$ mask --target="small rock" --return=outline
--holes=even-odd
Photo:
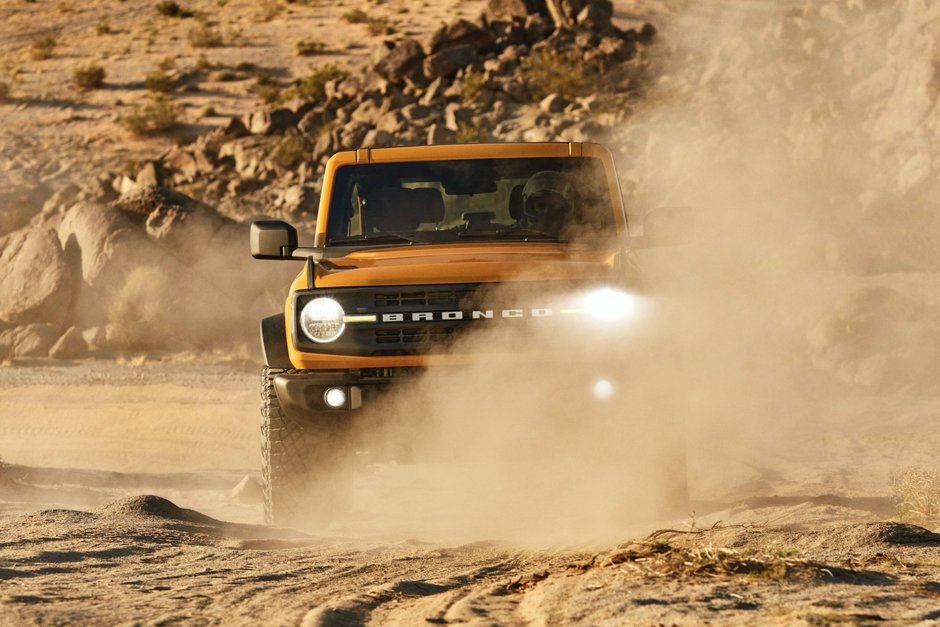
[[[401,113],[405,120],[412,122],[424,119],[430,114],[430,109],[428,106],[417,103],[415,104],[408,105],[402,109]]]
[[[238,503],[247,504],[256,504],[264,502],[263,488],[260,481],[256,476],[249,474],[244,477],[231,491],[231,498]]]
[[[459,69],[474,65],[480,64],[482,60],[474,46],[464,44],[447,48],[428,57],[424,61],[424,73],[430,79],[453,76]]]
[[[87,352],[88,348],[82,333],[77,327],[73,326],[66,331],[52,347],[49,351],[49,357],[57,359],[68,359],[82,356]]]
[[[375,72],[393,83],[399,84],[410,74],[419,68],[424,58],[424,52],[419,42],[411,38],[400,39],[396,44],[374,67]]]
[[[273,109],[275,110],[255,112],[249,115],[246,126],[251,134],[257,135],[261,135],[282,133],[291,127],[296,125],[298,121],[298,115],[293,111],[286,108]]]
[[[475,24],[464,19],[459,19],[442,26],[431,36],[429,47],[431,54],[460,45],[470,45],[478,52],[482,53],[488,51],[493,47],[495,40],[493,33]]]
[[[525,42],[530,46],[547,38],[553,32],[554,27],[550,20],[537,14],[527,16],[524,27],[524,34]]]
[[[554,93],[547,96],[540,101],[539,106],[541,110],[550,113],[559,113],[563,112],[568,103],[564,97],[558,93]]]
[[[576,21],[580,25],[584,25],[598,32],[604,32],[609,30],[612,26],[611,21],[613,14],[613,3],[609,0],[591,0],[577,15]]]
[[[138,186],[162,185],[162,180],[157,165],[154,161],[146,161],[138,170],[134,180]]]
[[[535,14],[539,12],[546,12],[545,3],[534,0],[489,0],[484,14],[491,20],[520,18],[524,19],[531,14]]]
[[[368,131],[362,141],[362,147],[367,148],[380,148],[392,146],[395,142],[395,136],[385,130],[373,129]]]
[[[428,145],[447,144],[451,144],[456,143],[456,132],[440,124],[432,124],[428,129]]]
[[[457,103],[449,103],[445,110],[445,125],[449,130],[457,131],[463,126],[469,125],[472,121],[472,115],[471,111],[461,106]]]

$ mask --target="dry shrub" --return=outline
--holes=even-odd
[[[278,142],[271,152],[269,156],[273,162],[286,169],[291,169],[297,166],[307,158],[311,148],[309,141],[305,137],[298,135],[286,135]]]
[[[177,2],[171,1],[161,1],[156,6],[156,11],[161,15],[166,17],[181,18],[189,18],[195,16],[193,11],[180,6]]]
[[[10,85],[4,81],[0,81],[0,102],[3,102],[9,99],[12,91]]]
[[[297,42],[296,47],[297,54],[300,56],[313,56],[325,53],[327,48],[323,42],[319,42],[307,40]]]
[[[73,74],[73,82],[76,87],[81,90],[87,90],[98,89],[103,85],[106,74],[105,69],[99,65],[89,65],[76,68]]]
[[[524,73],[531,92],[539,100],[551,94],[558,93],[570,99],[581,96],[586,96],[594,90],[594,78],[585,67],[583,60],[576,51],[557,52],[544,50],[536,52],[523,60]]]
[[[220,32],[216,29],[206,24],[200,24],[189,31],[187,35],[187,39],[190,45],[195,48],[202,48],[219,47],[223,45],[223,38]]]
[[[160,268],[142,266],[133,269],[127,274],[121,287],[112,294],[108,309],[108,319],[117,341],[120,345],[127,348],[142,349],[168,346],[176,336],[171,312],[177,310],[178,306],[175,287]]]
[[[169,93],[174,91],[178,86],[178,80],[170,75],[161,68],[148,74],[145,78],[144,84],[146,89],[151,92],[162,93]]]
[[[325,98],[325,87],[327,82],[337,79],[342,79],[348,77],[348,72],[334,64],[329,64],[314,70],[306,76],[294,82],[284,94],[284,99],[319,100]]]
[[[35,60],[42,60],[51,58],[54,50],[58,46],[58,41],[53,36],[44,36],[33,39],[30,45],[30,55]]]
[[[934,528],[940,525],[940,474],[935,470],[926,469],[917,467],[912,467],[901,470],[893,477],[892,486],[898,514],[901,520],[930,528]]]
[[[122,125],[137,135],[147,135],[165,132],[172,130],[179,124],[179,108],[167,98],[161,96],[153,98],[149,103],[142,106],[135,107],[131,113],[121,119]]]
[[[361,24],[369,21],[369,16],[363,9],[353,9],[343,14],[342,19],[351,24]]]

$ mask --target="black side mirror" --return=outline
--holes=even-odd
[[[278,220],[258,220],[252,222],[250,229],[250,248],[252,257],[256,259],[272,259],[276,260],[291,259],[293,253],[298,247],[297,231],[291,224]]]

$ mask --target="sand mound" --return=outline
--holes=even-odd
[[[152,495],[142,495],[122,499],[114,502],[99,510],[102,515],[110,517],[150,517],[217,526],[226,524],[221,521],[212,518],[194,510],[181,508],[167,499]]]

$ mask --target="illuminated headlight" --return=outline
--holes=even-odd
[[[326,390],[324,394],[324,401],[329,408],[338,409],[344,407],[347,402],[347,393],[342,387],[331,387]]]
[[[300,315],[300,327],[304,334],[313,341],[319,343],[328,343],[336,340],[343,332],[345,328],[344,317],[345,313],[341,305],[332,298],[322,297],[308,302],[303,308]]]
[[[635,297],[625,292],[616,289],[604,288],[587,294],[583,300],[583,307],[591,316],[599,320],[612,321],[621,320],[631,315],[636,307]]]

